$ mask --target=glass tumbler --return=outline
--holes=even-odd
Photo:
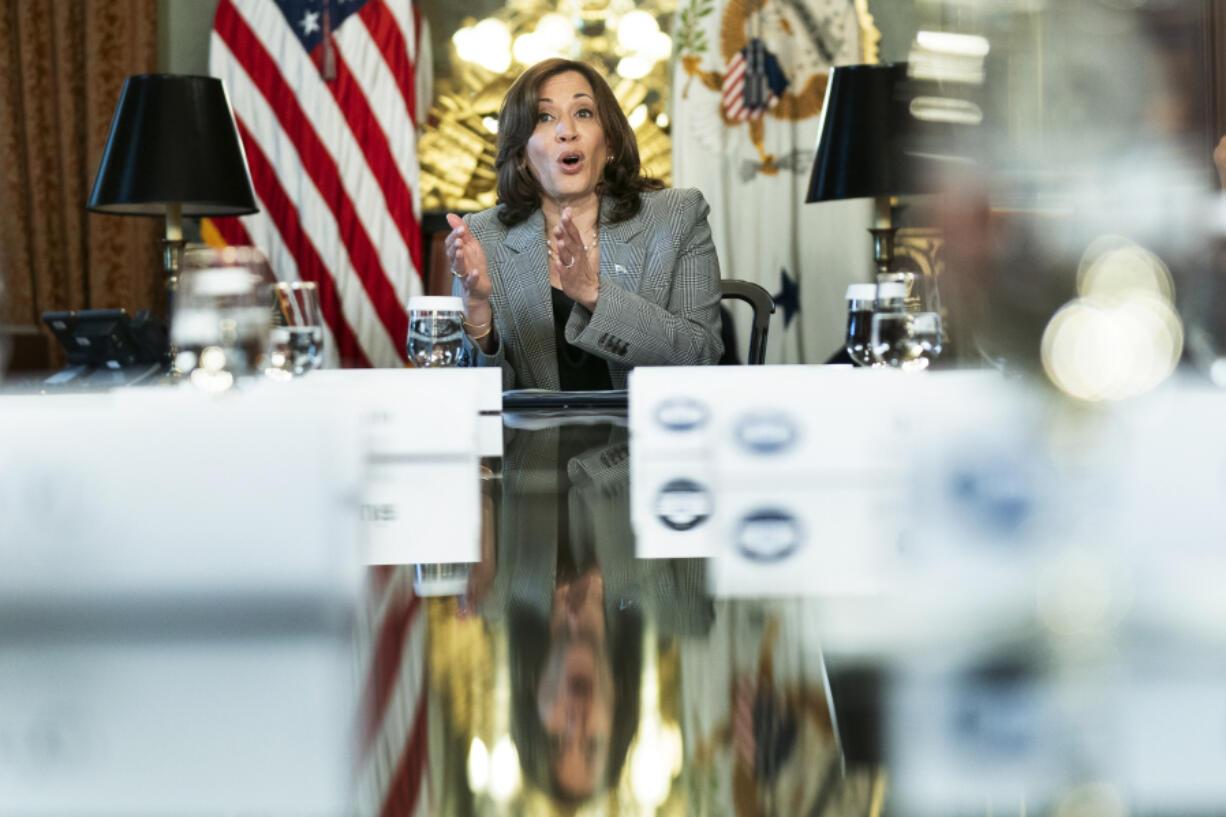
[[[872,352],[872,321],[877,288],[874,284],[853,284],[848,286],[846,293],[848,313],[845,346],[847,352],[856,366],[865,367],[880,365],[874,358]]]
[[[416,368],[450,367],[464,365],[466,357],[462,322],[464,315],[462,298],[453,296],[415,296],[409,300],[408,311],[409,324],[406,346],[409,361]]]
[[[887,280],[899,280],[905,283],[907,290],[905,301],[905,310],[914,317],[910,323],[911,337],[914,349],[912,358],[901,367],[908,370],[925,370],[942,352],[942,325],[940,298],[936,276],[910,272],[888,273]]]
[[[232,387],[237,379],[254,374],[267,342],[269,319],[267,283],[244,266],[220,266],[185,270],[179,279],[171,325],[171,341],[176,348],[175,369],[205,391],[224,391]]]
[[[877,283],[871,329],[871,348],[874,361],[894,368],[900,368],[912,355],[910,331],[911,316],[906,312],[905,303],[907,290],[906,284],[900,281],[888,280]]]
[[[275,324],[270,330],[268,353],[265,360],[265,374],[275,379],[288,379],[295,376],[301,376],[321,366],[323,354],[323,327],[316,284],[311,282],[282,282],[273,285],[274,303],[273,319]]]
[[[907,272],[891,272],[878,275],[877,296],[873,321],[872,342],[874,357],[886,365],[909,371],[925,370],[942,351],[942,329],[938,291],[934,277]]]

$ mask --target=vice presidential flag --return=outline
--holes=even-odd
[[[407,298],[422,291],[420,209],[416,140],[423,25],[414,0],[221,0],[216,13],[210,49],[210,71],[226,81],[261,212],[248,217],[212,220],[213,236],[228,244],[253,244],[266,252],[279,279],[317,282],[326,327],[328,362],[351,366],[399,366],[404,359]]]
[[[768,336],[767,362],[821,362],[841,346],[846,318],[844,295],[847,282],[872,281],[871,204],[865,200],[804,205],[829,71],[835,65],[875,62],[877,36],[865,0],[766,0],[759,4],[728,0],[679,0],[673,37],[677,50],[672,89],[673,184],[701,189],[711,206],[711,223],[724,277],[749,280],[764,286],[778,301]],[[738,323],[738,336],[747,342],[748,320]]]

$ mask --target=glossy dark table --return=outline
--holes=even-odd
[[[630,520],[628,434],[623,413],[565,412],[506,415],[503,458],[484,461],[483,562],[472,566],[464,595],[414,598],[412,565],[370,569],[370,673],[364,698],[363,799],[441,815],[575,813],[698,815],[877,815],[884,808],[886,788],[877,746],[873,676],[855,668],[833,673],[824,658],[810,612],[801,600],[719,600],[707,595],[704,560],[636,560]]]

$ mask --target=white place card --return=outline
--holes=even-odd
[[[458,367],[422,370],[412,369],[330,369],[313,372],[301,381],[304,385],[321,387],[329,390],[355,388],[377,400],[381,384],[387,384],[398,396],[405,393],[394,384],[427,382],[441,384],[448,393],[471,389],[475,390],[475,407],[482,420],[478,424],[478,450],[481,457],[502,457],[502,428],[500,415],[502,410],[502,389],[501,370],[493,368]],[[387,406],[384,400],[383,410],[395,410],[396,406]]]
[[[887,687],[882,720],[886,762],[891,770],[891,792],[906,799],[909,813],[922,816],[981,813],[1010,814],[1054,812],[1059,797],[1077,782],[1078,760],[1084,765],[1086,759],[1074,754],[1076,731],[1051,684],[1039,676],[975,671],[974,667],[951,666],[944,672],[912,672],[896,666]]]
[[[364,457],[356,423],[331,406],[311,403],[289,405],[262,393],[207,396],[188,389],[137,389],[98,397],[0,398],[0,583],[0,596],[153,592],[164,594],[271,588],[313,593],[345,576],[357,576],[357,563],[345,570],[360,540],[356,520]]]
[[[717,522],[713,529],[719,550],[709,567],[708,578],[711,594],[721,597],[838,597],[877,596],[887,593],[897,580],[899,535],[898,515],[891,483],[851,483],[838,479],[825,483],[809,482],[789,488],[773,485],[719,492]]]
[[[187,391],[151,389],[118,397],[0,399],[0,800],[6,813],[154,815],[184,812],[289,815],[329,815],[351,811],[353,684],[351,631],[360,585],[358,500],[364,458],[355,423],[323,406],[286,404],[242,392],[213,398]]]
[[[726,545],[716,534],[726,499],[739,491],[769,485],[796,487],[843,477],[860,483],[878,473],[884,481],[896,468],[898,392],[906,386],[906,378],[892,373],[823,366],[749,366],[745,367],[677,367],[635,368],[630,381],[632,519],[636,536],[636,554],[641,558],[717,557]],[[696,525],[680,518],[697,501],[710,508]],[[669,519],[670,510],[682,512],[676,519]]]
[[[928,436],[929,418],[945,406],[984,406],[984,396],[1006,390],[995,372],[907,373],[825,366],[754,366],[746,367],[636,368],[630,380],[632,518],[639,558],[711,557],[711,590],[721,596],[862,596],[885,592],[899,574],[902,527],[909,500],[909,482],[916,474],[915,439]]]
[[[1226,740],[1226,698],[1221,694],[1226,682],[1226,666],[1207,666],[1199,649],[1182,657],[1165,655],[1144,673],[1136,673],[1121,689],[1106,693],[1115,699],[1110,709],[1114,717],[1114,739],[1104,745],[1113,755],[1105,764],[1113,778],[1126,782],[1137,813],[1198,814],[1226,814]]]
[[[717,509],[710,465],[700,458],[670,460],[646,458],[640,463],[633,463],[631,512],[637,558],[701,558],[715,555],[715,538],[713,534]]]
[[[496,369],[468,369],[384,370],[360,370],[317,372],[302,380],[302,391],[346,407],[357,418],[364,433],[368,468],[359,514],[366,544],[366,562],[373,564],[404,564],[472,562],[480,561],[479,446],[482,434],[493,433],[481,424],[499,420],[497,416],[480,414],[479,406],[500,406],[501,392],[491,388]]]

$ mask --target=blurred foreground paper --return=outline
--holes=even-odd
[[[27,815],[144,815],[207,814],[330,815],[351,811],[353,694],[351,633],[359,579],[356,506],[362,449],[349,421],[304,404],[287,413],[284,405],[245,393],[220,401],[162,391],[127,397],[0,399],[0,784],[0,813]]]

